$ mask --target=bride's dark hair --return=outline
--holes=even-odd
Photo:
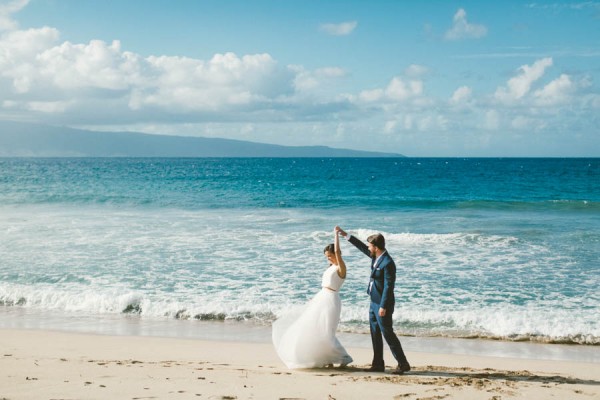
[[[324,250],[324,253],[329,252],[333,254],[335,254],[335,245],[332,243],[326,246]]]

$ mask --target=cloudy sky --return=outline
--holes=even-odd
[[[120,130],[191,136],[220,137],[286,145],[316,145],[402,153],[409,156],[600,156],[600,1],[433,1],[199,0],[0,0],[0,120],[26,121],[99,130]]]

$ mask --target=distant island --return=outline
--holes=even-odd
[[[400,154],[341,149],[324,146],[285,146],[227,139],[147,134],[132,132],[102,132],[9,121],[0,121],[0,157],[274,157],[405,157]]]

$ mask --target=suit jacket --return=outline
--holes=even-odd
[[[371,301],[378,304],[390,314],[394,311],[395,303],[394,291],[396,278],[396,266],[393,260],[387,251],[378,259],[375,265],[376,258],[371,257],[368,246],[351,234],[348,240],[356,247],[371,259],[371,271],[369,287],[368,292],[371,298]]]

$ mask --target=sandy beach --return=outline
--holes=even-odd
[[[413,364],[413,372],[403,376],[389,375],[392,365],[388,365],[388,373],[368,373],[360,370],[370,362],[371,350],[366,348],[349,348],[355,363],[345,369],[288,370],[280,361],[269,343],[260,343],[133,336],[116,336],[36,330],[0,329],[0,399],[184,399],[189,398],[212,399],[366,399],[371,398],[388,399],[600,399],[600,364],[574,361],[540,360],[416,352],[406,353]]]

